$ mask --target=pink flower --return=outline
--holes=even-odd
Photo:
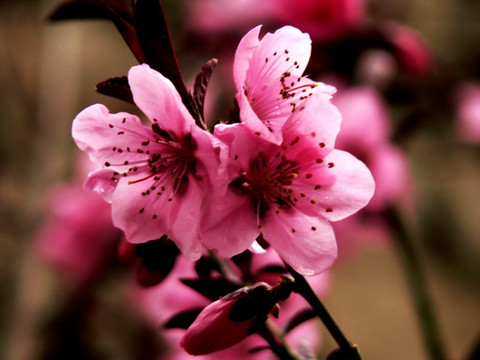
[[[217,252],[220,256],[229,257],[246,250],[260,234],[279,254],[284,260],[301,273],[312,275],[328,269],[336,257],[335,239],[330,222],[345,218],[365,206],[373,194],[374,182],[366,166],[348,153],[333,149],[335,138],[339,129],[341,119],[337,110],[323,94],[315,94],[297,111],[293,112],[281,130],[282,141],[279,146],[264,140],[250,131],[244,124],[220,125],[215,128],[215,135],[229,146],[230,151],[225,178],[217,182],[215,191],[209,199],[202,229],[202,238],[207,247]]]
[[[189,6],[186,10],[190,17],[186,25],[190,25],[191,29],[195,31],[217,32],[229,29],[249,29],[271,17],[275,11],[274,9],[277,5],[273,0],[264,0],[260,1],[256,0],[227,1],[221,0],[190,0],[185,3]]]
[[[365,18],[365,1],[361,0],[299,0],[295,1],[285,0],[280,0],[276,6],[277,14],[279,20],[297,27],[309,33],[315,40],[320,41],[332,40],[358,27]]]
[[[418,33],[414,29],[393,23],[383,24],[383,30],[388,40],[392,43],[394,52],[398,60],[401,67],[414,75],[425,75],[431,72],[434,66],[434,58],[430,48]]]
[[[49,206],[47,218],[38,231],[35,238],[35,247],[41,257],[49,263],[60,269],[62,274],[66,275],[69,281],[82,282],[90,280],[99,275],[99,271],[113,256],[115,247],[120,241],[123,235],[119,229],[114,228],[111,220],[109,204],[105,203],[97,194],[85,192],[81,187],[73,184],[57,186],[53,189],[49,197]]]
[[[379,94],[371,87],[359,87],[344,90],[339,92],[333,100],[343,117],[342,128],[336,141],[336,147],[350,152],[365,162],[371,171],[376,184],[375,193],[367,207],[371,210],[378,210],[406,195],[410,181],[407,161],[405,156],[400,149],[390,141],[391,132],[389,115],[385,105]]]
[[[472,143],[480,143],[480,85],[472,83],[463,83],[457,91],[457,114],[458,120],[457,127],[460,134],[464,139]]]
[[[302,75],[309,61],[311,50],[311,41],[309,35],[289,26],[285,26],[272,34],[268,33],[259,41],[260,25],[246,34],[239,43],[235,56],[234,65],[234,78],[237,91],[236,98],[240,111],[240,119],[251,131],[269,141],[279,145],[282,141],[282,127],[292,112],[301,107],[303,102],[315,92],[321,92],[328,96],[334,93],[335,89],[320,83],[316,83]]]
[[[128,242],[141,243],[158,238],[165,234],[170,238],[189,259],[198,259],[201,254],[201,245],[197,239],[199,216],[210,173],[216,171],[218,164],[218,155],[213,143],[213,136],[196,126],[194,120],[182,103],[178,93],[170,81],[147,65],[139,65],[131,68],[128,75],[129,83],[135,102],[148,118],[145,126],[137,116],[126,113],[110,114],[105,106],[98,104],[85,109],[74,119],[72,132],[73,137],[80,149],[88,152],[92,160],[103,167],[90,174],[85,186],[102,194],[104,198],[112,203],[112,215],[114,224],[125,232]]]
[[[388,244],[390,233],[387,225],[379,213],[391,204],[401,202],[407,205],[412,196],[411,191],[411,181],[407,159],[399,147],[391,142],[390,118],[386,107],[382,99],[375,89],[370,87],[357,87],[339,91],[333,101],[343,116],[342,129],[335,144],[338,148],[350,152],[364,161],[372,173],[376,186],[375,193],[370,202],[363,210],[351,217],[334,225],[340,254],[345,258],[348,253],[353,254],[359,249],[363,249],[367,246],[382,247]]]

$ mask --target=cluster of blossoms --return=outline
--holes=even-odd
[[[336,256],[336,243],[330,222],[345,218],[365,206],[373,195],[374,183],[371,174],[364,164],[348,153],[334,149],[335,138],[340,129],[341,116],[330,100],[335,88],[308,79],[303,73],[309,59],[311,45],[309,36],[292,27],[285,27],[260,39],[260,27],[256,27],[241,40],[235,56],[234,71],[240,123],[215,125],[212,133],[197,126],[171,82],[147,65],[133,66],[129,72],[128,79],[135,103],[147,117],[146,124],[137,116],[126,113],[110,114],[105,106],[97,104],[82,111],[74,121],[72,133],[79,148],[86,151],[101,168],[91,173],[86,183],[87,188],[98,192],[112,204],[113,224],[124,231],[128,242],[141,243],[167,235],[189,260],[199,259],[204,249],[212,250],[222,257],[230,257],[256,245],[256,240],[271,245],[284,260],[300,273],[311,275],[324,271],[331,266]]]

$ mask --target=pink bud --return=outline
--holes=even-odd
[[[205,307],[188,329],[181,340],[181,345],[189,354],[196,355],[203,355],[218,351],[232,346],[238,343],[254,332],[266,319],[269,313],[279,299],[277,293],[272,291],[272,287],[265,283],[258,283],[250,287],[246,287],[238,290],[216,301]]]
[[[212,303],[205,308],[187,330],[181,341],[181,346],[189,353],[193,355],[202,355],[207,354],[227,348],[236,344],[248,336],[248,330],[255,317],[239,322],[234,322],[229,315],[231,309],[236,301],[228,301],[221,299]]]

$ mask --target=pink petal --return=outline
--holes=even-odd
[[[113,195],[112,202],[112,216],[114,224],[125,232],[126,237],[129,242],[136,243],[142,243],[159,238],[171,229],[167,221],[171,212],[174,212],[179,203],[167,200],[171,198],[167,190],[161,195],[157,195],[157,191],[145,196],[140,195],[148,188],[150,184],[145,182],[129,183],[128,178],[121,178]]]
[[[234,79],[237,89],[241,89],[243,87],[249,66],[249,62],[251,58],[256,47],[260,44],[259,36],[262,25],[259,25],[248,32],[241,40],[238,46],[235,54],[234,63]]]
[[[72,129],[72,135],[79,148],[87,152],[92,160],[99,164],[115,168],[115,164],[123,165],[124,161],[134,161],[145,157],[136,152],[136,146],[141,148],[141,142],[147,140],[154,140],[152,130],[142,125],[139,117],[126,113],[110,114],[108,109],[100,103],[87,108],[77,115],[73,122]]]
[[[359,160],[349,153],[338,150],[334,150],[323,160],[327,166],[326,171],[335,176],[335,180],[332,185],[325,186],[315,191],[310,190],[312,185],[305,188],[306,194],[310,196],[315,200],[317,208],[321,209],[321,215],[331,221],[335,221],[340,220],[358,211],[369,202],[373,195],[375,187],[375,183],[369,169]],[[312,179],[316,182],[315,175]]]
[[[112,180],[113,175],[113,171],[109,169],[99,169],[89,174],[87,179],[84,184],[84,189],[88,191],[94,191],[98,193],[106,202],[111,202],[113,194],[117,186],[118,182]]]
[[[158,72],[152,69],[148,65],[144,64],[143,65],[133,66],[128,73],[128,79],[135,103],[152,122],[158,121],[162,129],[171,131],[176,134],[184,134],[189,132],[190,126],[194,121],[192,117],[183,104],[180,96],[171,81]]]
[[[188,184],[186,192],[177,197],[173,202],[178,202],[178,207],[177,211],[170,214],[172,224],[171,229],[168,233],[172,241],[174,241],[186,258],[192,261],[197,260],[201,257],[202,251],[202,247],[200,243],[199,227],[202,204],[205,190],[203,189],[207,185],[197,182],[193,177],[189,177]]]
[[[285,137],[288,133],[292,131],[299,135],[307,138],[313,140],[316,145],[326,149],[330,149],[334,147],[336,137],[340,130],[342,119],[339,111],[331,102],[331,96],[325,93],[318,92],[313,94],[310,98],[303,103],[301,107],[294,111],[282,129]],[[284,143],[288,143],[287,139]]]
[[[265,219],[262,231],[264,237],[278,253],[280,257],[301,274],[308,275],[314,275],[326,270],[332,265],[336,258],[337,254],[337,250],[335,238],[333,230],[330,224],[325,220],[319,217],[305,215],[293,209],[288,209],[279,213],[269,212]]]
[[[257,223],[255,213],[252,209],[248,197],[237,195],[231,190],[227,190],[225,197],[216,197],[208,201],[205,211],[205,215],[202,224],[202,243],[209,249],[215,252],[220,256],[225,257],[231,257],[240,253],[249,248],[260,233]]]

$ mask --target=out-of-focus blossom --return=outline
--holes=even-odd
[[[432,72],[434,65],[434,58],[432,53],[426,42],[422,38],[414,29],[394,23],[384,23],[381,30],[384,32],[386,37],[393,46],[393,52],[399,63],[400,67],[414,75],[426,75]]]
[[[252,131],[263,138],[279,145],[282,141],[282,127],[291,114],[302,107],[302,103],[314,93],[321,92],[327,98],[334,93],[335,88],[320,83],[316,83],[306,77],[302,76],[310,58],[311,48],[311,41],[309,35],[289,26],[285,26],[274,33],[267,33],[260,41],[259,37],[262,26],[258,26],[245,35],[240,42],[235,55],[234,68],[234,78],[237,91],[236,98],[240,111],[240,119]]]
[[[256,0],[200,0],[191,0],[186,2],[188,6],[186,10],[189,15],[189,19],[188,23],[192,29],[208,32],[214,32],[225,31],[229,29],[234,29],[237,31],[247,30],[271,18],[275,12],[276,5],[275,1],[267,0],[260,1]]]
[[[356,70],[356,75],[360,81],[360,82],[368,84],[381,89],[387,86],[392,79],[398,74],[398,65],[393,55],[389,51],[378,49],[372,49],[362,54],[358,62]]]
[[[202,229],[202,241],[221,256],[230,257],[247,249],[260,234],[279,254],[284,260],[301,273],[311,275],[316,274],[329,268],[336,258],[336,244],[330,222],[345,218],[365,206],[373,194],[374,183],[370,173],[364,164],[348,153],[333,148],[336,135],[339,130],[341,119],[337,110],[330,102],[329,98],[317,93],[304,102],[301,109],[292,113],[282,129],[282,143],[278,146],[257,136],[242,124],[216,126],[215,135],[229,147],[229,157],[224,178],[217,182],[213,196],[208,198],[207,209]]]
[[[100,275],[100,271],[110,259],[114,258],[115,248],[119,243],[123,235],[121,231],[112,225],[110,205],[104,202],[98,194],[84,191],[79,184],[58,185],[50,194],[48,200],[49,205],[48,214],[45,221],[36,234],[36,248],[42,258],[59,269],[70,280],[78,283],[82,283]]]
[[[278,19],[283,23],[293,25],[310,34],[315,41],[321,41],[332,40],[346,34],[361,25],[365,18],[366,3],[362,0],[299,0],[295,1],[287,0],[278,0],[276,8]]]
[[[393,202],[404,196],[408,190],[409,180],[409,172],[406,158],[400,149],[390,141],[391,129],[388,111],[380,96],[372,87],[360,87],[343,90],[339,92],[333,101],[341,113],[343,118],[342,127],[336,141],[336,147],[350,152],[365,162],[371,171],[376,183],[375,193],[366,208],[374,211],[384,207],[389,202]]]
[[[197,1],[193,0],[187,2],[191,25],[193,29],[210,32],[214,31],[243,30],[259,24],[293,25],[309,33],[317,41],[329,41],[337,38],[357,28],[363,21],[365,17],[365,2],[361,0],[299,0],[295,1],[285,0],[264,0],[260,1],[248,0],[209,0]]]
[[[352,237],[358,238],[369,239],[369,244],[381,244],[388,235],[385,225],[375,214],[394,202],[403,201],[410,196],[411,181],[406,156],[390,141],[391,131],[388,111],[380,96],[372,87],[359,87],[341,90],[333,100],[343,117],[342,128],[336,142],[336,147],[349,151],[367,164],[372,173],[376,186],[375,193],[367,206],[357,214],[334,225],[340,249],[344,247],[351,247],[353,243]]]
[[[467,141],[473,143],[480,143],[480,85],[473,83],[464,83],[457,89],[457,126],[459,134]]]
[[[159,238],[165,234],[171,239],[188,258],[194,260],[200,257],[202,247],[198,240],[198,226],[203,198],[208,186],[210,171],[216,171],[218,164],[218,155],[213,144],[213,136],[198,127],[182,102],[180,96],[170,81],[147,65],[139,65],[131,68],[128,76],[129,83],[135,102],[148,118],[148,125],[144,125],[137,116],[126,113],[110,114],[106,107],[99,104],[91,106],[80,113],[73,122],[72,134],[79,148],[87,152],[94,161],[103,168],[90,174],[85,186],[102,194],[104,198],[112,203],[112,216],[114,224],[124,231],[129,242],[140,243]]]

